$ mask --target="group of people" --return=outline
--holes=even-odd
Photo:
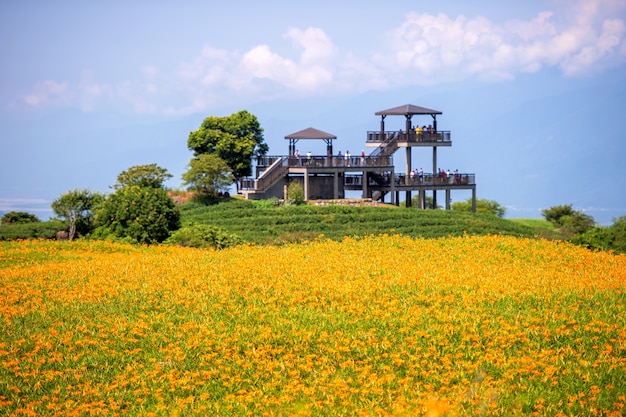
[[[342,154],[341,150],[339,150],[337,156],[338,159],[343,159],[346,166],[350,166],[351,160],[352,155],[351,155],[349,150],[346,150],[345,154]],[[360,160],[362,165],[365,163],[366,155],[364,150],[361,150]],[[307,162],[311,162],[312,156],[311,151],[307,151],[306,158]],[[300,152],[296,149],[292,155],[300,161]]]
[[[431,125],[427,125],[429,126],[423,125],[421,128],[419,125],[415,127],[415,131],[416,135],[420,136],[421,135],[424,133],[435,133],[434,127]]]
[[[447,179],[454,178],[458,180],[461,177],[457,168],[453,171],[447,170],[442,170],[440,167],[435,177],[442,179],[442,180]],[[419,180],[423,180],[424,174],[422,167],[414,169],[410,171],[410,179],[418,178]]]
[[[417,169],[415,169],[411,170],[410,174],[410,178],[412,179],[417,177],[418,178],[422,179],[423,177],[423,170],[420,166],[419,170]]]

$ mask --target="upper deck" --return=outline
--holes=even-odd
[[[367,131],[366,146],[373,147],[378,147],[386,143],[396,142],[398,147],[417,146],[424,146],[428,147],[437,146],[452,146],[451,135],[451,131],[426,131],[417,133],[413,129],[407,132],[401,131]]]

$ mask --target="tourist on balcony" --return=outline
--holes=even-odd
[[[415,129],[416,137],[417,139],[415,140],[419,141],[423,139],[422,137],[423,135],[423,128],[418,125]]]

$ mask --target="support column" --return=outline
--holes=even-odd
[[[334,189],[333,198],[335,199],[339,199],[339,172],[334,172],[333,179],[333,183]]]
[[[421,189],[418,192],[419,208],[423,210],[425,209],[425,190]]]
[[[304,173],[304,178],[303,185],[304,191],[304,200],[307,201],[309,200],[309,176],[308,169],[306,169]]]
[[[439,182],[439,178],[437,175],[437,147],[433,145],[433,183],[436,184],[438,180]],[[437,206],[437,194],[436,189],[433,189],[433,208],[435,209]]]
[[[410,173],[412,169],[412,151],[411,153],[412,148],[407,145],[405,153],[406,157],[405,158],[405,184],[408,185],[410,184]],[[411,207],[411,191],[406,191],[405,197],[406,207]],[[410,120],[411,119],[407,118],[407,127],[409,123],[410,125]]]
[[[472,189],[472,212],[475,213],[476,213],[476,189],[475,185]]]
[[[363,192],[362,198],[367,198],[368,188],[368,173],[367,171],[363,171],[362,176],[362,194]]]
[[[448,188],[447,187],[445,191],[446,199],[445,206],[446,210],[450,210],[450,198],[451,200],[450,189]]]
[[[390,175],[390,185],[391,189],[390,192],[390,196],[391,204],[394,205],[398,205],[398,196],[395,190],[395,170],[392,170],[389,175]]]

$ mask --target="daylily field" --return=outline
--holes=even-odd
[[[314,242],[277,246],[242,246],[218,251],[162,246],[141,247],[93,241],[16,241],[0,243],[0,416],[78,416],[95,415],[172,416],[477,416],[481,415],[594,416],[626,415],[626,256],[591,251],[562,242],[492,236],[425,239],[381,235],[338,242],[321,238]]]

